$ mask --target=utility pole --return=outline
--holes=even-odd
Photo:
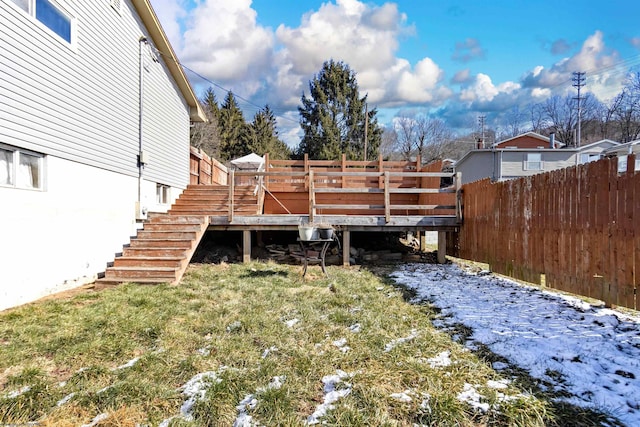
[[[577,100],[577,123],[576,146],[580,147],[581,143],[581,100],[583,99],[580,94],[582,88],[585,84],[585,72],[573,72],[572,82],[574,83],[571,85],[577,89],[577,97],[573,98]]]
[[[368,104],[365,103],[365,119],[364,140],[364,155],[363,157],[364,161],[367,161],[368,131]]]
[[[478,119],[481,130],[481,134],[480,143],[478,148],[480,148],[484,149],[485,147],[485,121],[486,117],[485,115],[481,115]]]

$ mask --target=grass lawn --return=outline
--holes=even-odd
[[[155,286],[123,285],[112,289],[47,300],[0,313],[0,425],[36,422],[40,425],[91,425],[108,426],[163,425],[168,426],[237,425],[296,426],[317,422],[337,426],[554,425],[553,405],[504,380],[485,362],[433,327],[431,308],[407,304],[401,291],[384,278],[365,269],[329,267],[331,278],[324,278],[314,265],[303,280],[300,267],[256,262],[247,264],[193,265],[179,286]]]

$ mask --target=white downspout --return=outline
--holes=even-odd
[[[139,138],[138,166],[138,170],[139,174],[138,179],[138,207],[141,213],[141,191],[143,172],[144,164],[141,157],[143,150],[143,128],[144,106],[144,60],[143,56],[144,46],[146,46],[148,42],[146,37],[142,36],[139,40],[139,134]]]

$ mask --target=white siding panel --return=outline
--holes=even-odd
[[[62,5],[76,18],[76,46],[68,45],[22,11],[7,2],[0,2],[0,37],[2,44],[0,51],[0,142],[18,146],[131,176],[137,177],[139,91],[139,40],[146,32],[130,2],[124,1],[121,15],[111,8],[108,1],[92,0],[77,2],[61,0]],[[145,88],[145,105],[154,105],[145,109],[144,130],[145,149],[153,160],[144,171],[146,178],[182,188],[189,182],[189,151],[188,146],[189,118],[188,107],[163,63],[154,63],[155,67]]]

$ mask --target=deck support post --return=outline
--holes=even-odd
[[[342,247],[343,255],[343,266],[350,266],[350,232],[349,230],[345,230],[342,232],[343,236],[343,243]]]
[[[437,262],[440,264],[444,264],[446,261],[446,246],[447,240],[446,231],[438,231],[438,241],[437,258]]]
[[[242,260],[243,258],[243,263],[249,263],[251,260],[251,230],[243,230],[243,253]]]
[[[426,252],[427,250],[427,246],[426,231],[419,231],[417,232],[419,241],[420,252]]]

